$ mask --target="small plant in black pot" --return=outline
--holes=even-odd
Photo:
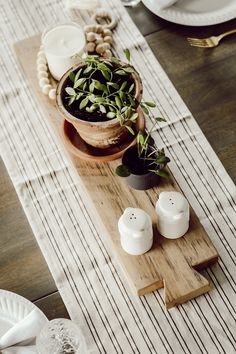
[[[132,188],[140,190],[145,190],[153,187],[158,184],[160,177],[168,177],[168,173],[165,169],[166,165],[171,161],[165,154],[164,149],[157,149],[157,148],[153,139],[151,136],[151,132],[143,131],[145,132],[139,131],[137,138],[137,144],[127,149],[124,154],[122,158],[122,164],[117,167],[115,172],[118,176],[126,178],[127,182]],[[160,118],[156,118],[157,121],[164,121],[164,119]]]

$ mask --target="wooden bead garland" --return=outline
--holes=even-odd
[[[87,42],[86,49],[88,53],[89,54],[96,53],[101,56],[105,58],[109,58],[112,56],[111,47],[112,42],[113,42],[111,30],[101,25],[88,25],[84,27]]]
[[[56,96],[56,90],[50,83],[48,71],[47,62],[42,46],[41,46],[39,51],[37,55],[37,61],[36,59],[37,69],[37,75],[39,83],[39,85],[43,93],[43,94],[48,95],[49,98],[53,100],[55,100]]]
[[[117,24],[118,20],[116,16],[110,11],[103,8],[97,10],[92,17],[92,22],[93,20],[96,24],[97,23],[97,19],[101,19],[108,20],[109,22],[102,25],[103,27],[111,30],[115,28]]]

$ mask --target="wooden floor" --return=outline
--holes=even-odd
[[[154,16],[141,4],[135,8],[129,11],[141,31],[145,36],[150,46],[196,119],[201,128],[233,180],[236,181],[236,121],[235,117],[236,107],[235,93],[236,89],[236,67],[235,63],[236,53],[236,35],[226,38],[221,46],[216,49],[198,49],[190,47],[186,41],[186,36],[205,36],[219,33],[226,29],[236,28],[236,19],[225,24],[204,28],[188,27],[171,24]],[[59,294],[19,202],[4,165],[0,159],[0,270],[0,288],[15,292],[24,296],[39,306],[50,319],[57,317],[69,317]]]

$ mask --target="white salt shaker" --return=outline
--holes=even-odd
[[[185,197],[181,193],[173,191],[166,191],[160,193],[159,198],[156,204],[156,210],[158,217],[158,221],[157,226],[160,234],[167,238],[171,239],[175,239],[180,237],[184,235],[187,231],[189,227],[189,204]]]
[[[126,208],[123,214],[120,218],[118,222],[118,228],[120,233],[121,239],[121,244],[123,249],[128,253],[132,255],[140,255],[148,251],[152,247],[153,241],[153,233],[151,217],[143,210],[138,208],[134,208],[128,207],[130,208]]]

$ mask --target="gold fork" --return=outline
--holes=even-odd
[[[236,33],[236,29],[234,29],[229,31],[228,31],[217,36],[213,36],[206,38],[187,38],[187,40],[191,46],[201,47],[206,48],[216,47],[218,45],[222,38],[223,38],[231,34]]]

